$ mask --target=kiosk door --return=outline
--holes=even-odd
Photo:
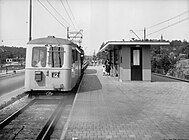
[[[131,47],[131,80],[136,81],[142,81],[142,47]]]

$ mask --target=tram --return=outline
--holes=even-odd
[[[26,57],[25,80],[25,91],[31,91],[40,90],[49,91],[53,90],[64,91],[69,91],[73,89],[79,79],[81,72],[82,65],[81,58],[81,52],[82,52],[77,45],[70,41],[66,39],[61,38],[57,38],[53,36],[49,36],[44,38],[39,38],[32,40],[27,43],[26,53]]]

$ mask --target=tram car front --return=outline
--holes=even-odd
[[[26,50],[26,57],[25,80],[25,90],[27,91],[42,90],[46,90],[51,91],[49,90],[70,91],[75,86],[81,74],[81,52],[77,45],[70,41],[66,39],[61,38],[57,38],[53,36],[51,36],[44,38],[40,38],[29,41]]]

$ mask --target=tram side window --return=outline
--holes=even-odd
[[[78,55],[76,50],[72,50],[72,63],[75,63],[78,59]]]
[[[75,63],[75,54],[73,49],[72,52],[72,63]]]
[[[62,67],[63,66],[63,62],[64,58],[63,60],[64,56],[64,48],[60,47],[50,47],[49,52],[49,59],[48,63],[49,61],[49,66],[54,67]]]
[[[43,47],[35,47],[33,48],[32,59],[32,67],[45,67],[46,65],[46,55],[47,49]]]
[[[76,54],[76,61],[78,61],[78,52],[76,51],[75,50]]]

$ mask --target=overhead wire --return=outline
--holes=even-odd
[[[188,10],[184,12],[171,18],[164,21],[158,23],[149,27],[146,27],[149,29],[162,24],[174,19],[183,15],[189,12],[189,10]]]
[[[189,13],[189,10],[186,11],[181,13],[173,17],[158,23],[148,27],[145,29],[150,29],[165,23],[167,22],[171,22],[170,21],[182,16],[186,14],[187,13]],[[178,22],[176,22],[172,24],[162,28],[158,30],[148,34],[146,35],[149,36],[150,35],[158,32],[172,26],[184,21],[188,19],[187,17],[186,19],[184,19]],[[139,30],[133,30],[136,31],[143,31],[145,30],[141,30],[137,29]]]
[[[71,26],[66,20],[56,9],[57,8],[53,8],[55,7],[48,1],[50,0],[47,0],[48,3],[53,9],[64,21],[64,23],[65,21],[67,25]]]
[[[75,30],[76,28],[68,12],[62,0],[60,0],[61,3],[66,12],[67,15],[72,24]]]
[[[189,10],[186,11],[181,13],[180,14],[168,19],[158,23],[149,27],[146,28],[149,29],[150,29],[154,27],[158,26],[167,22],[171,22],[170,21],[182,16],[186,14],[187,13],[189,13]],[[188,19],[189,19],[189,17],[188,17],[186,18],[185,18],[181,20],[179,18],[179,21],[173,23],[168,25],[168,26],[161,28],[160,29],[155,31],[148,34],[146,35],[148,36],[156,33],[163,30],[175,25],[180,23]]]
[[[184,21],[189,19],[189,17],[185,18],[179,21],[169,25],[158,30],[148,34],[146,35],[148,36],[163,30],[170,27],[180,23]]]
[[[66,1],[66,2],[70,11],[71,14],[74,20],[74,21],[76,24],[77,30],[78,28],[77,23],[74,16],[69,4],[67,0]]]
[[[47,12],[59,23],[62,27],[66,29],[68,27],[64,26],[66,25],[62,23],[52,12],[48,9],[46,5],[45,5],[39,0],[38,1]],[[52,9],[61,17],[64,21],[65,22],[70,26],[71,26],[69,22],[66,21],[66,20],[57,10],[49,1],[50,0],[46,0]],[[60,0],[60,1],[66,12],[70,20],[73,25],[73,27],[77,30],[75,25],[69,13],[62,0]],[[67,0],[66,1],[66,2],[68,6],[70,12],[72,16],[75,21],[76,25],[77,24],[74,16]],[[75,35],[76,37],[79,32],[80,34],[80,31]]]
[[[45,5],[39,0],[37,0],[43,7],[46,11],[47,9],[47,11],[59,24],[66,29],[66,27],[63,23],[58,20],[59,19],[55,17]]]

